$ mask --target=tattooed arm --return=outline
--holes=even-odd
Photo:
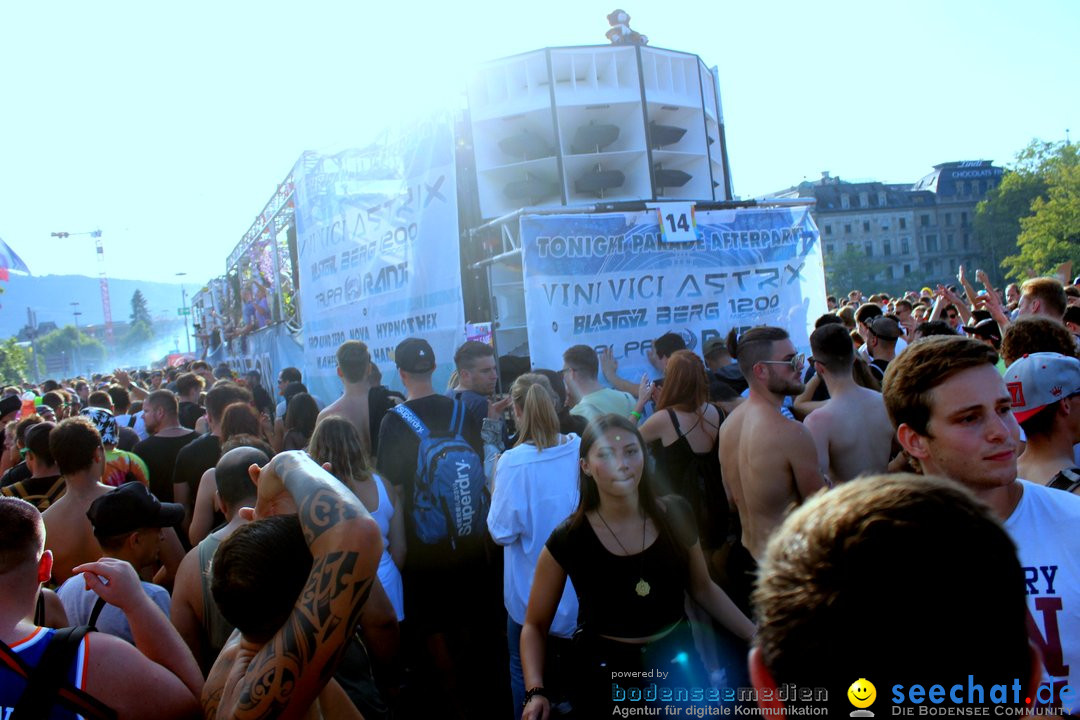
[[[383,546],[378,527],[354,494],[301,451],[276,455],[264,468],[251,471],[258,487],[256,517],[276,514],[282,505],[295,504],[303,533],[314,560],[306,583],[286,623],[263,645],[235,632],[211,672],[203,694],[204,713],[207,718],[301,718],[331,678],[370,591]]]

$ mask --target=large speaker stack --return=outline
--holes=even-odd
[[[495,218],[521,208],[548,208],[634,200],[675,200],[722,201],[731,199],[717,78],[696,55],[637,45],[548,48],[484,64],[470,83],[468,95],[480,211],[483,218]]]

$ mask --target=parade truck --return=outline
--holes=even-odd
[[[653,340],[668,332],[679,333],[692,351],[731,329],[769,323],[787,328],[797,346],[806,348],[813,320],[826,309],[820,238],[807,201],[741,202],[733,198],[717,72],[692,54],[633,44],[543,49],[494,61],[478,68],[467,87],[467,108],[394,125],[364,149],[302,156],[229,258],[227,274],[199,293],[196,316],[209,358],[271,377],[286,364],[302,368],[308,389],[327,401],[340,392],[334,351],[348,338],[364,341],[388,386],[398,384],[392,353],[402,339],[415,335],[429,340],[437,357],[436,387],[446,386],[455,348],[469,338],[491,343],[503,363],[512,358],[517,368],[561,368],[563,350],[577,344],[612,349],[624,378],[654,372],[647,359]]]

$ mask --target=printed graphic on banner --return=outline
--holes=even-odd
[[[400,385],[393,361],[393,348],[408,336],[424,337],[432,346],[438,362],[435,385],[448,379],[454,350],[463,337],[464,325],[457,228],[457,203],[453,153],[452,124],[448,115],[441,115],[411,127],[386,133],[371,147],[330,156],[305,155],[295,169],[298,250],[305,331],[305,383],[330,400],[338,395],[342,386],[336,374],[336,349],[347,339],[364,341],[388,386]]]
[[[588,215],[534,215],[521,218],[525,295],[530,355],[534,367],[560,367],[562,351],[573,345],[611,346],[623,378],[638,379],[643,372],[656,375],[647,358],[654,340],[669,331],[682,335],[688,348],[698,353],[707,341],[734,328],[766,324],[786,327],[799,350],[808,352],[813,320],[826,310],[824,278],[819,234],[806,206],[777,208],[748,208],[696,212],[697,235],[691,242],[665,243],[659,223],[669,210]]]

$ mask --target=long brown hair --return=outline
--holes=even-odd
[[[518,438],[515,444],[532,443],[539,451],[557,445],[560,425],[555,408],[556,396],[547,378],[542,375],[534,373],[527,373],[519,376],[511,386],[510,395],[521,416]]]
[[[308,445],[308,454],[318,463],[330,463],[332,474],[347,485],[352,482],[362,482],[371,478],[370,462],[363,447],[360,435],[352,422],[337,416],[328,416],[317,423]]]
[[[664,380],[657,406],[658,410],[669,408],[691,412],[699,412],[708,399],[708,388],[704,365],[701,359],[689,350],[680,350],[671,354],[666,367]]]

